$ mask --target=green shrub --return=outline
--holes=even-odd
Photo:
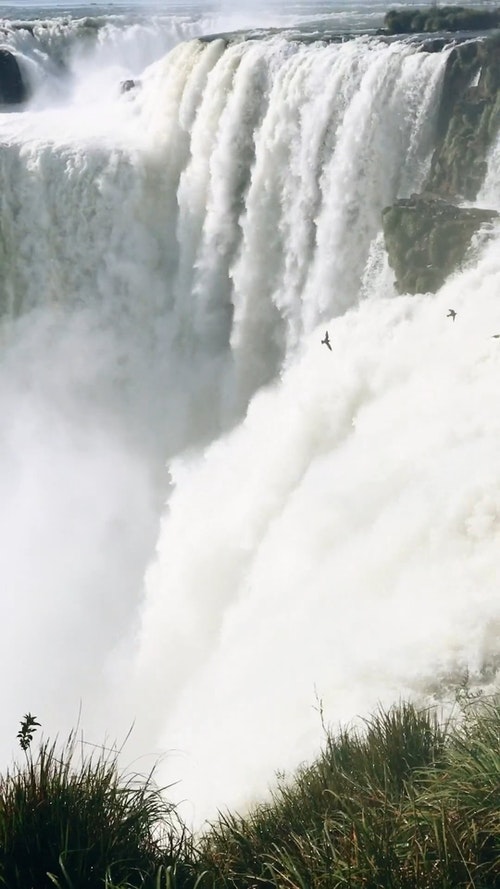
[[[302,767],[291,780],[280,779],[270,802],[259,806],[243,817],[228,813],[221,817],[204,839],[202,851],[206,866],[215,876],[216,885],[250,889],[255,886],[284,889],[498,889],[500,885],[500,709],[497,701],[477,702],[463,722],[441,726],[433,713],[406,704],[378,713],[361,729],[328,735],[325,751],[313,765]]]
[[[500,699],[484,700],[466,692],[460,696],[460,716],[442,726],[433,712],[404,704],[377,713],[358,728],[327,733],[324,751],[313,764],[300,767],[293,776],[278,775],[272,798],[244,815],[225,813],[195,842],[150,777],[124,779],[118,772],[116,755],[99,752],[86,758],[72,737],[59,754],[54,745],[42,743],[35,757],[30,749],[37,721],[28,713],[18,737],[26,759],[0,779],[0,883],[11,889],[183,889],[459,889],[500,889]]]
[[[122,885],[133,888],[151,885],[159,867],[175,867],[180,858],[189,860],[190,838],[176,821],[175,812],[155,785],[151,774],[145,779],[134,776],[124,779],[118,771],[116,754],[101,750],[89,756],[82,752],[83,748],[71,737],[59,753],[55,744],[42,743],[36,755],[30,750],[31,737],[25,747],[25,762],[8,771],[0,780],[0,882],[9,889],[47,889],[55,885],[63,889],[89,889]],[[180,866],[176,884],[181,883]]]

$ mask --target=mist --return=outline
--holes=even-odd
[[[483,689],[496,685],[499,618],[495,579],[500,491],[497,434],[498,231],[477,240],[464,266],[436,295],[397,296],[380,233],[380,213],[386,205],[420,187],[428,170],[446,55],[362,38],[339,43],[291,41],[280,34],[231,43],[195,39],[228,24],[218,14],[158,21],[142,31],[127,16],[108,22],[101,43],[90,52],[80,26],[52,21],[28,108],[2,116],[1,297],[3,312],[0,369],[0,514],[4,688],[0,758],[9,762],[20,717],[29,709],[51,737],[79,724],[89,743],[126,741],[127,763],[159,757],[158,775],[197,827],[225,806],[243,807],[265,794],[276,770],[290,769],[319,750],[324,724],[352,720],[401,697],[441,702],[465,675]],[[72,63],[64,97],[45,73],[62,46]],[[499,194],[493,154],[481,200],[495,208]],[[122,94],[119,78],[138,71],[141,84]],[[26,33],[16,46],[35,64]],[[130,70],[122,65],[132,40],[137,50]],[[332,352],[320,341],[329,330]]]
[[[163,767],[166,780],[183,775],[178,798],[196,801],[193,818],[214,817],[214,802],[244,807],[265,794],[274,771],[293,768],[320,746],[322,734],[319,701],[327,724],[335,726],[405,696],[424,703],[444,701],[467,674],[471,683],[489,687],[497,674],[500,619],[495,573],[498,545],[500,494],[496,377],[500,356],[493,334],[500,324],[495,285],[500,270],[496,246],[490,246],[477,266],[446,285],[438,296],[395,297],[369,301],[328,323],[333,352],[321,345],[322,328],[306,339],[299,361],[281,379],[254,398],[242,426],[210,447],[198,461],[178,461],[171,466],[174,490],[162,528],[157,563],[148,571],[138,664],[141,699],[147,712],[157,715],[154,701],[173,698],[175,705],[165,721],[161,741],[172,752]],[[457,308],[456,325],[445,318],[450,304]]]

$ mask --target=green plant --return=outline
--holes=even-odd
[[[259,805],[244,816],[223,814],[201,842],[205,866],[214,874],[215,885],[240,889],[380,889],[500,889],[500,702],[468,698],[466,717],[441,725],[433,712],[405,704],[375,714],[361,728],[328,733],[324,752],[311,766],[303,766],[288,780],[281,774],[269,803]]]
[[[155,785],[152,774],[145,777],[133,775],[126,777],[119,773],[116,753],[99,750],[88,756],[72,735],[60,752],[53,743],[43,742],[35,755],[31,747],[34,717],[27,713],[20,734],[21,747],[29,754],[25,763],[10,770],[0,780],[0,882],[9,889],[44,889],[55,885],[61,889],[102,889],[106,884],[138,889],[152,884],[159,867],[174,865],[180,857],[189,860],[191,838],[178,822],[174,807],[166,801],[164,793]]]
[[[152,777],[124,776],[118,772],[116,752],[100,750],[87,757],[72,735],[62,750],[43,742],[35,755],[31,747],[36,718],[26,713],[18,737],[26,742],[24,763],[0,778],[0,883],[11,889],[179,889],[500,889],[500,700],[461,690],[457,697],[461,712],[441,726],[434,713],[403,703],[386,711],[380,710],[359,727],[326,732],[325,749],[313,764],[301,766],[291,777],[280,772],[270,801],[259,805],[243,816],[225,812],[196,843]]]
[[[30,747],[36,727],[40,727],[40,724],[35,717],[28,713],[23,718],[21,722],[21,727],[17,735],[22,750],[26,752]]]

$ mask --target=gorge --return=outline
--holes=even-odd
[[[4,49],[15,56],[29,95],[0,114],[0,293],[2,350],[0,356],[0,505],[3,644],[4,724],[17,725],[20,710],[35,713],[49,734],[63,733],[80,718],[87,739],[122,738],[133,723],[128,756],[162,756],[161,777],[201,820],[219,805],[244,805],[264,792],[276,769],[288,769],[315,753],[323,735],[318,702],[328,722],[349,721],[402,697],[444,704],[466,675],[474,689],[496,688],[500,629],[497,582],[500,517],[500,456],[498,451],[499,275],[498,73],[496,32],[388,34],[379,10],[309,8],[307,14],[284,10],[233,20],[208,10],[143,13],[93,7],[71,15],[43,12],[3,24]],[[1,738],[3,760],[11,755],[7,732]]]

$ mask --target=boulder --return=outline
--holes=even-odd
[[[126,93],[134,89],[138,86],[138,82],[132,79],[126,79],[120,83],[120,93]]]
[[[396,289],[400,293],[436,292],[450,274],[461,266],[473,236],[482,227],[490,227],[499,214],[491,210],[458,207],[434,196],[416,194],[407,199],[402,199],[384,210],[382,216],[384,234],[389,263],[396,275]]]
[[[34,25],[24,22],[10,22],[10,28],[15,31],[25,31],[29,33],[33,38],[35,33]]]
[[[0,48],[0,105],[4,104],[18,104],[23,102],[27,97],[27,92],[16,57],[8,49]]]

